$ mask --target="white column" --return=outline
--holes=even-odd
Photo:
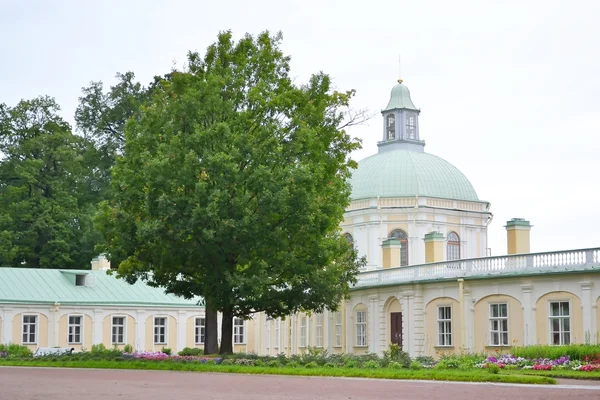
[[[9,308],[5,308],[2,314],[2,323],[3,321],[2,334],[3,336],[2,343],[7,344],[13,342],[12,338],[13,324],[13,320],[15,315],[13,310]]]
[[[93,310],[94,316],[92,326],[93,324],[93,344],[98,344],[102,343],[103,323],[104,312],[100,309]]]
[[[592,343],[592,338],[595,338],[595,324],[592,324],[594,317],[592,310],[592,304],[591,289],[592,283],[588,281],[588,282],[581,282],[582,296],[582,308],[583,330],[584,338],[576,338],[578,342],[588,343]]]
[[[177,352],[183,350],[184,347],[186,347],[187,340],[187,312],[183,311],[179,311],[177,317],[177,324],[176,322],[177,330]]]
[[[345,352],[350,354],[353,352],[354,340],[354,328],[353,324],[354,322],[353,307],[349,302],[346,306],[345,332],[345,342],[346,348]]]
[[[532,345],[536,343],[535,319],[534,315],[535,311],[535,307],[532,303],[532,285],[527,284],[521,285],[523,301],[523,314],[524,318],[523,322],[524,336],[524,345]]]
[[[146,348],[146,319],[146,315],[145,311],[138,310],[137,317],[135,321],[136,337],[135,350],[140,351],[151,350]]]
[[[379,296],[376,294],[369,296],[368,320],[369,326],[369,330],[367,331],[368,337],[368,344],[370,353],[379,353],[379,344],[377,340],[379,336],[378,321],[380,317],[380,313],[378,309],[378,304]]]
[[[465,342],[462,344],[466,351],[469,352],[473,350],[474,336],[473,338],[474,329],[473,320],[474,308],[472,300],[471,292],[467,290],[463,290],[463,312],[464,320],[462,321],[463,325],[460,329],[463,329],[465,333],[464,338]]]

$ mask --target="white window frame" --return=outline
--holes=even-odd
[[[572,323],[571,319],[572,315],[572,305],[570,299],[558,299],[556,300],[548,300],[548,306],[549,328],[548,330],[549,334],[549,345],[567,345],[572,343]],[[552,316],[552,303],[559,303],[559,315],[561,311],[561,303],[568,303],[568,315],[564,315]],[[559,330],[554,332],[553,328],[552,323],[556,318],[559,322]],[[559,333],[559,344],[554,343],[553,338],[554,333]],[[569,326],[569,330],[564,330],[564,325],[562,321],[568,320]],[[564,340],[564,335],[569,334],[569,340],[567,341]]]
[[[21,332],[21,336],[22,344],[26,345],[29,344],[37,344],[38,334],[39,319],[39,314],[29,313],[25,313],[27,314],[22,314]],[[25,323],[25,317],[32,317],[36,319],[33,323],[29,322]],[[27,341],[23,340],[23,335],[27,335]],[[34,340],[30,342],[31,334],[33,334]],[[27,332],[25,329],[26,325],[28,327]],[[31,328],[33,325],[33,332],[31,332]]]
[[[84,316],[80,314],[73,314],[71,315],[67,315],[67,340],[68,344],[75,344],[79,345],[83,343]],[[78,335],[75,333],[71,333],[71,329],[79,326],[79,340],[72,340],[72,335],[74,336]],[[71,324],[71,318],[80,318],[79,324]]]
[[[169,320],[168,316],[154,316],[153,321],[153,341],[154,345],[168,345],[168,321]],[[158,318],[164,320],[164,325],[157,325]],[[163,333],[157,333],[157,328],[164,328]],[[163,336],[163,340],[161,342],[160,338],[161,334]],[[157,336],[158,338],[160,340],[157,340]]]
[[[342,326],[343,322],[342,313],[343,312],[340,311],[336,312],[334,317],[335,329],[335,336],[334,347],[339,348],[341,348],[343,343],[342,342],[342,331],[343,333]]]
[[[355,347],[367,347],[367,310],[359,310],[355,312],[356,324]]]
[[[510,341],[509,328],[509,307],[507,302],[493,302],[489,304],[489,318],[490,340],[489,342],[490,346],[500,347],[501,346],[509,346]],[[501,317],[500,313],[500,308],[503,304],[506,308],[506,315]],[[492,311],[492,307],[496,306],[498,310],[498,316],[494,317]],[[498,330],[493,329],[494,327],[494,322],[498,322]],[[498,341],[496,344],[494,341],[494,336],[497,335]],[[506,343],[503,343],[504,334],[506,334]],[[505,329],[501,326],[505,323]]]
[[[242,345],[246,344],[246,323],[244,319],[236,317],[233,317],[233,344]],[[241,324],[238,322],[241,321]]]
[[[437,319],[438,341],[438,347],[453,347],[452,322],[452,306],[449,304],[442,304],[437,306]],[[449,318],[444,311],[443,319],[440,315],[440,309],[449,310]]]
[[[324,318],[322,313],[320,313],[315,315],[315,346],[319,348],[323,348],[323,322]]]
[[[278,318],[276,322],[275,323],[275,341],[274,348],[279,349],[280,345],[280,340],[281,324],[281,318]]]
[[[111,345],[122,345],[126,344],[127,315],[111,315]],[[119,333],[115,334],[115,328],[120,328],[118,327],[122,327],[122,340],[118,341],[119,337]],[[123,325],[115,324],[115,318],[123,318]],[[115,342],[115,336],[117,340]]]
[[[300,340],[299,347],[303,348],[307,346],[307,324],[308,326],[307,320],[308,320],[307,316],[301,316],[300,319]]]
[[[205,316],[201,316],[199,317],[195,317],[194,320],[194,343],[197,345],[202,345],[205,343],[206,325],[206,320]],[[199,325],[199,321],[203,321],[200,323]]]

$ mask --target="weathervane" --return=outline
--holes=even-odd
[[[398,80],[397,80],[400,85],[403,81],[401,77],[401,56],[399,53],[398,66]]]

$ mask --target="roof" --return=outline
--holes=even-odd
[[[164,307],[198,307],[199,298],[187,300],[181,297],[165,293],[164,289],[152,287],[139,280],[132,285],[114,275],[109,275],[103,270],[70,270],[19,268],[0,268],[0,304],[35,304],[46,303],[104,305],[159,306]],[[85,286],[76,285],[77,275],[85,277]]]
[[[450,163],[441,158],[431,154],[399,149],[379,153],[359,161],[357,169],[353,173],[350,183],[352,187],[351,200],[381,197],[413,197],[417,196],[432,197],[456,200],[479,201],[476,192],[466,176]]]
[[[418,111],[411,99],[409,90],[406,86],[402,84],[400,79],[399,83],[392,88],[390,98],[388,104],[383,111],[387,111],[395,109],[408,109]]]

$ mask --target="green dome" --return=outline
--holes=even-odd
[[[411,99],[409,89],[399,81],[399,83],[392,88],[389,101],[387,107],[382,111],[386,111],[396,109],[405,109],[418,110],[413,103]]]
[[[364,159],[358,163],[358,167],[353,173],[351,180],[352,191],[351,200],[381,197],[406,197],[423,196],[459,200],[478,201],[478,197],[473,187],[464,174],[451,164],[441,158],[428,153],[405,150],[393,150],[382,152]]]

